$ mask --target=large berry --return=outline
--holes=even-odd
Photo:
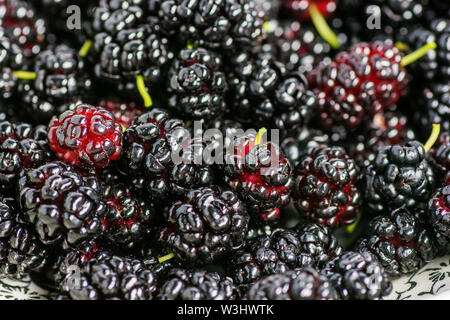
[[[188,141],[187,146],[183,143],[186,131],[181,120],[170,117],[166,110],[158,108],[152,108],[150,112],[143,114],[133,121],[131,126],[124,132],[123,154],[120,164],[121,170],[129,175],[135,189],[144,192],[152,198],[167,197],[170,193],[183,194],[193,188],[211,184],[213,177],[212,166],[195,164],[193,158],[197,152],[203,152],[203,146],[194,141]],[[180,155],[180,161],[173,161],[172,154]],[[180,151],[179,147],[187,147]]]
[[[251,286],[246,296],[247,300],[336,300],[338,296],[336,291],[329,279],[312,268],[303,268],[278,274],[270,275],[258,281]]]
[[[148,15],[145,1],[127,1],[101,1],[99,6],[94,9],[93,17],[94,43],[92,56],[95,62],[95,73],[99,78],[109,80],[121,91],[126,94],[131,91],[135,92],[135,76],[139,75],[143,76],[147,84],[159,81],[164,74],[164,69],[173,56],[168,44],[168,39],[160,35],[157,28],[147,21]]]
[[[74,109],[77,104],[88,99],[88,94],[92,84],[85,67],[85,63],[80,55],[73,49],[66,45],[59,45],[47,48],[36,57],[33,64],[33,68],[36,75],[36,79],[28,81],[22,80],[18,88],[22,100],[27,108],[28,112],[33,113],[33,119],[37,119],[41,123],[47,123],[53,116],[70,109]]]
[[[237,191],[240,197],[244,202],[249,210],[261,221],[265,223],[274,222],[280,218],[280,209],[288,204],[290,200],[290,193],[293,184],[292,169],[289,162],[280,151],[277,145],[271,142],[255,145],[256,136],[253,133],[236,138],[233,145],[234,149],[232,153],[226,155],[225,163],[224,167],[225,181],[233,189]]]
[[[21,208],[26,219],[33,224],[41,241],[46,244],[61,245],[65,248],[76,246],[88,240],[99,236],[103,230],[101,220],[106,210],[106,204],[101,200],[98,181],[93,177],[85,177],[78,173],[68,164],[61,162],[50,162],[37,168],[27,171],[19,180],[19,197]]]
[[[79,274],[79,279],[76,279],[74,274],[70,272],[63,278],[60,284],[61,290],[75,300],[107,300],[111,299],[132,300],[151,300],[157,288],[156,284],[157,280],[153,272],[147,269],[140,261],[130,258],[111,255],[98,260],[92,260],[81,266]]]
[[[327,276],[337,290],[340,298],[346,300],[375,300],[387,295],[392,291],[392,285],[386,272],[382,266],[373,255],[367,252],[360,253],[349,251],[330,261],[321,272]]]
[[[32,227],[24,221],[16,207],[15,202],[13,198],[8,198],[0,197],[0,272],[5,275],[12,276],[21,276],[33,271],[37,272],[42,271],[48,260],[49,252],[40,242]]]
[[[179,201],[173,204],[169,211],[167,226],[163,228],[160,234],[160,240],[165,244],[169,246],[183,259],[196,264],[212,261],[223,254],[239,248],[243,246],[248,227],[249,217],[242,202],[238,198],[234,192],[217,188],[202,188],[193,190],[188,193],[185,201]]]
[[[424,209],[429,198],[434,190],[435,182],[435,177],[431,166],[425,158],[425,151],[423,145],[417,141],[412,141],[405,144],[386,146],[379,150],[374,160],[366,169],[365,174],[364,191],[365,205],[372,211],[381,213],[382,212],[391,211],[401,207],[412,208],[420,208]]]
[[[318,96],[319,118],[324,128],[330,130],[335,126],[343,126],[350,129],[357,127],[365,120],[384,109],[393,106],[401,96],[405,94],[407,84],[406,69],[400,65],[403,54],[394,46],[386,42],[377,41],[370,43],[360,43],[337,55],[331,64],[321,65],[308,74],[308,80]]]
[[[295,200],[295,204],[300,213],[306,217],[319,222],[327,226],[334,227],[351,224],[355,221],[357,212],[361,204],[361,194],[356,186],[359,176],[359,170],[354,161],[349,157],[341,147],[323,147],[314,149],[308,154],[303,157],[295,169],[295,184],[293,192],[293,196]]]
[[[263,54],[256,56],[243,52],[231,58],[228,64],[227,78],[230,85],[228,97],[228,107],[233,117],[241,122],[251,124],[255,123],[260,126],[266,125],[288,131],[309,123],[315,113],[316,101],[314,94],[308,88],[305,77],[298,73],[289,73],[284,64],[280,63],[270,54]]]
[[[221,70],[222,59],[216,54],[202,48],[186,49],[180,51],[177,59],[175,59],[169,71],[168,82],[169,106],[178,111],[189,119],[210,119],[225,113],[225,106],[224,95],[228,88],[224,73]]]
[[[189,41],[198,47],[204,47],[215,50],[223,54],[232,54],[246,50],[250,50],[258,47],[264,37],[263,23],[262,18],[256,8],[254,1],[238,0],[206,0],[202,1],[186,2],[179,0],[150,0],[150,7],[153,13],[157,15],[160,21],[162,29],[167,33],[175,37],[175,41],[182,44],[186,44]]]
[[[161,286],[157,298],[161,300],[235,300],[238,296],[237,290],[230,278],[226,277],[222,277],[218,274],[214,272],[208,272],[201,270],[196,270],[174,269],[169,275],[166,280]]]
[[[229,268],[230,274],[238,285],[252,283],[268,275],[280,273],[300,267],[311,267],[321,269],[328,260],[340,255],[342,250],[333,234],[326,228],[319,224],[309,223],[298,228],[297,231],[285,229],[276,229],[269,235],[261,235],[249,240],[244,249],[237,252],[233,255],[231,266]]]
[[[38,54],[46,42],[47,25],[43,19],[37,17],[36,11],[28,1],[16,0],[2,0],[0,3],[0,26],[5,29],[5,33],[12,41],[12,42],[20,47],[25,56],[30,57]]]
[[[427,262],[433,259],[436,254],[436,248],[432,236],[423,222],[424,214],[422,211],[411,212],[407,209],[402,208],[394,211],[388,216],[383,215],[373,218],[369,224],[366,237],[360,240],[356,248],[361,252],[368,251],[375,255],[389,274],[395,276],[412,272],[418,270]]]
[[[133,248],[142,241],[151,231],[155,231],[156,213],[154,207],[146,201],[137,196],[133,195],[129,188],[122,184],[104,185],[103,192],[103,200],[107,206],[107,212],[102,222],[106,229],[105,236],[112,246],[122,248]]]
[[[8,121],[0,122],[0,184],[5,188],[11,188],[11,183],[15,183],[18,178],[21,170],[33,168],[44,164],[53,158],[47,142],[47,129],[43,126],[34,127],[25,123],[19,123],[15,124]]]
[[[93,166],[102,167],[108,165],[111,160],[116,160],[120,157],[122,150],[122,130],[119,124],[116,123],[114,115],[105,109],[101,108],[97,108],[89,105],[79,105],[72,111],[67,111],[60,115],[58,119],[52,120],[49,125],[48,139],[50,144],[51,149],[57,153],[58,158],[71,164],[77,166],[85,166],[89,167]]]

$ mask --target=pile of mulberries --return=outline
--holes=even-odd
[[[198,0],[77,0],[82,19],[74,31],[67,23],[69,0],[0,0],[0,276],[19,278],[30,276],[36,283],[48,289],[50,298],[65,300],[368,300],[392,298],[393,279],[410,276],[437,258],[450,253],[450,10],[441,0]],[[380,13],[382,28],[368,31],[367,19],[374,10]]]

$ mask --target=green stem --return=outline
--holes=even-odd
[[[334,49],[338,48],[341,45],[337,36],[329,26],[325,19],[318,9],[314,3],[310,3],[308,10],[310,15],[313,23],[316,29],[322,38]]]

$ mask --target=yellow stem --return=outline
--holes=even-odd
[[[407,43],[398,41],[395,44],[395,45],[399,50],[404,51],[410,51],[411,49],[409,45]]]
[[[174,258],[175,255],[172,253],[170,253],[166,255],[159,258],[158,259],[159,263],[162,263],[167,261],[173,258]]]
[[[23,80],[32,80],[36,79],[37,75],[35,72],[32,72],[19,70],[17,71],[13,71],[13,75],[17,78]]]
[[[187,43],[186,47],[189,49],[193,49],[194,47],[194,45],[192,41],[190,40],[188,40]]]
[[[330,44],[331,47],[335,49],[341,45],[337,36],[329,26],[325,19],[318,9],[314,3],[310,3],[308,10],[310,15],[313,23],[316,29],[320,35],[326,42]]]
[[[401,64],[403,67],[408,65],[413,62],[414,62],[422,57],[427,54],[428,51],[436,48],[437,46],[435,42],[431,42],[426,44],[420,48],[409,54],[405,56],[401,59]]]
[[[152,99],[146,88],[144,77],[141,75],[136,75],[136,82],[137,88],[140,94],[144,101],[144,106],[147,107],[151,107],[153,103],[152,100]]]
[[[438,138],[440,133],[440,124],[433,124],[432,127],[432,131],[430,136],[424,145],[424,148],[427,153],[432,147]]]
[[[355,222],[347,226],[346,229],[348,233],[353,233],[361,218],[362,214],[362,213],[363,212],[359,211],[358,210],[357,215]]]
[[[79,55],[82,57],[86,57],[91,48],[93,44],[94,43],[90,40],[86,40],[83,44],[79,51]]]
[[[260,144],[261,144],[262,137],[266,132],[267,131],[264,127],[259,130],[255,139],[255,143],[254,145],[256,146]]]

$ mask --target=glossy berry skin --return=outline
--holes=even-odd
[[[338,292],[339,299],[348,300],[377,300],[389,294],[392,290],[392,285],[386,272],[383,267],[373,255],[367,252],[360,253],[348,251],[328,262],[324,269],[321,271],[331,282]]]
[[[353,223],[362,200],[360,192],[356,185],[359,178],[359,169],[352,158],[348,157],[344,149],[340,147],[324,147],[314,149],[300,160],[294,172],[295,184],[293,191],[293,196],[296,207],[301,215],[330,227],[336,227]]]
[[[142,75],[147,83],[154,83],[160,80],[164,70],[169,61],[173,58],[173,54],[169,48],[168,39],[160,35],[147,20],[146,6],[144,1],[101,1],[99,6],[93,9],[93,24],[94,42],[93,46],[95,61],[94,71],[98,78],[107,80],[114,84],[120,89],[128,89],[131,82],[131,87],[135,88],[135,75]]]
[[[386,108],[393,106],[406,91],[407,81],[405,68],[400,65],[403,54],[394,46],[386,42],[376,41],[371,43],[360,43],[337,55],[331,64],[321,65],[308,74],[308,81],[318,96],[319,114],[319,119],[325,129],[330,130],[335,126],[341,125],[349,129],[357,128],[366,119]]]
[[[211,262],[226,253],[238,249],[244,245],[244,240],[248,229],[249,217],[243,204],[234,192],[213,187],[209,188],[194,189],[187,194],[185,201],[177,201],[170,207],[167,225],[160,231],[160,241],[165,245],[170,247],[180,258],[193,264],[199,264]]]
[[[314,269],[310,268],[303,268],[268,276],[258,281],[251,286],[246,296],[247,300],[336,300],[338,296],[333,284],[328,280],[326,276],[322,275]]]
[[[427,214],[428,212],[428,218],[432,227],[438,242],[441,246],[449,248],[450,246],[450,175],[447,173],[447,178],[443,187],[438,189],[431,197],[428,203]]]
[[[389,146],[385,146],[379,150],[374,160],[366,169],[364,176],[364,192],[365,204],[371,211],[380,213],[400,208],[400,207],[424,209],[429,198],[434,190],[435,182],[435,177],[431,165],[425,158],[425,151],[422,144],[417,141],[412,141],[405,144]]]
[[[222,59],[216,54],[203,48],[181,50],[177,59],[175,59],[169,71],[168,80],[168,89],[169,98],[168,103],[170,107],[179,112],[189,119],[205,119],[209,120],[213,117],[221,115],[225,112],[225,106],[224,95],[228,88],[227,82],[224,74],[221,70]]]
[[[0,3],[0,26],[5,29],[5,34],[11,39],[13,43],[19,46],[26,57],[31,57],[37,55],[46,42],[47,27],[45,22],[42,18],[38,18],[37,13],[30,3],[28,1],[16,0],[2,0]]]
[[[56,152],[58,158],[73,165],[81,167],[106,167],[112,160],[116,160],[120,157],[122,150],[122,130],[120,126],[116,121],[114,115],[105,109],[84,104],[78,106],[72,111],[67,111],[60,115],[58,119],[52,120],[49,125],[48,139],[52,150]]]
[[[161,286],[157,298],[159,300],[234,300],[238,298],[237,290],[230,278],[226,277],[221,277],[218,273],[212,272],[208,272],[201,270],[175,269],[170,272],[170,273],[165,281]]]
[[[80,272],[79,287],[74,286],[73,273],[68,273],[62,280],[60,284],[61,290],[70,296],[71,299],[76,300],[150,300],[153,296],[157,288],[155,275],[149,270],[139,261],[131,258],[111,255],[97,261],[93,260],[88,262],[80,268]]]
[[[258,47],[264,38],[263,21],[253,1],[237,0],[219,0],[215,1],[211,0],[189,2],[166,0],[161,1],[157,0],[151,0],[148,5],[151,9],[151,14],[158,17],[163,31],[175,37],[177,43],[184,44],[191,41],[196,47],[203,47],[228,55],[232,55],[236,52],[248,51]]]
[[[53,116],[68,110],[73,110],[81,100],[88,101],[92,84],[91,79],[86,69],[85,62],[75,49],[63,44],[56,46],[49,46],[37,56],[33,62],[33,70],[36,74],[36,79],[29,81],[21,81],[18,88],[22,100],[28,112],[33,113],[33,119],[40,123],[47,124]]]
[[[229,268],[229,273],[233,278],[237,285],[247,285],[272,274],[281,273],[301,267],[322,268],[326,262],[335,257],[340,255],[342,250],[333,234],[326,228],[319,224],[311,223],[307,223],[294,230],[278,228],[268,235],[260,235],[248,240],[245,248],[236,252],[233,256]]]
[[[8,121],[0,122],[0,184],[5,188],[11,188],[10,184],[15,183],[18,179],[21,171],[25,169],[35,168],[49,161],[54,157],[51,152],[47,140],[47,128],[43,126],[34,126],[24,123],[12,123]]]
[[[195,152],[203,152],[203,144],[191,140],[183,142],[186,134],[183,121],[175,118],[171,118],[166,110],[159,108],[152,108],[149,112],[140,115],[124,133],[123,155],[119,163],[121,171],[129,176],[135,190],[151,198],[166,198],[171,194],[182,195],[195,188],[212,184],[214,176],[211,165],[197,165],[194,161]],[[172,158],[172,153],[180,155],[180,159],[174,162]]]
[[[91,239],[98,237],[103,231],[101,220],[106,210],[105,202],[101,201],[98,181],[93,177],[83,177],[68,164],[61,162],[50,162],[37,168],[28,171],[18,180],[19,197],[20,205],[26,220],[33,224],[41,242],[48,245],[61,246],[65,249],[79,245]]]
[[[45,248],[39,240],[32,227],[24,221],[15,205],[15,200],[12,198],[0,197],[0,272],[11,277],[18,277],[23,276],[32,271],[38,272],[42,271],[48,260],[49,254],[49,250]]]
[[[255,146],[256,135],[251,134],[238,137],[234,142],[234,152],[230,155],[226,155],[224,169],[225,181],[232,189],[236,191],[247,207],[248,210],[255,216],[257,220],[263,223],[272,223],[276,221],[280,218],[280,209],[287,205],[290,200],[290,194],[293,184],[292,168],[289,162],[275,145],[270,142],[261,144]]]
[[[388,274],[392,276],[398,276],[419,270],[425,263],[431,261],[436,255],[436,247],[432,235],[422,221],[424,217],[424,212],[411,212],[407,209],[402,208],[392,212],[388,215],[377,216],[370,221],[367,231],[367,235],[359,241],[356,247],[358,251],[363,252],[367,251],[375,255],[385,269]]]
[[[102,220],[102,223],[105,227],[105,237],[112,247],[121,248],[134,248],[149,235],[151,231],[155,231],[156,214],[155,209],[152,205],[143,199],[133,195],[131,191],[123,184],[117,184],[113,185],[105,185],[103,188],[103,200],[107,206],[107,212],[105,216]]]
[[[284,64],[270,54],[263,54],[254,56],[246,51],[232,57],[227,65],[227,78],[230,88],[228,96],[228,107],[232,117],[240,122],[248,125],[269,126],[286,131],[295,129],[309,123],[315,114],[316,106],[316,100],[314,94],[308,88],[306,79],[300,74],[295,72],[289,73]]]

